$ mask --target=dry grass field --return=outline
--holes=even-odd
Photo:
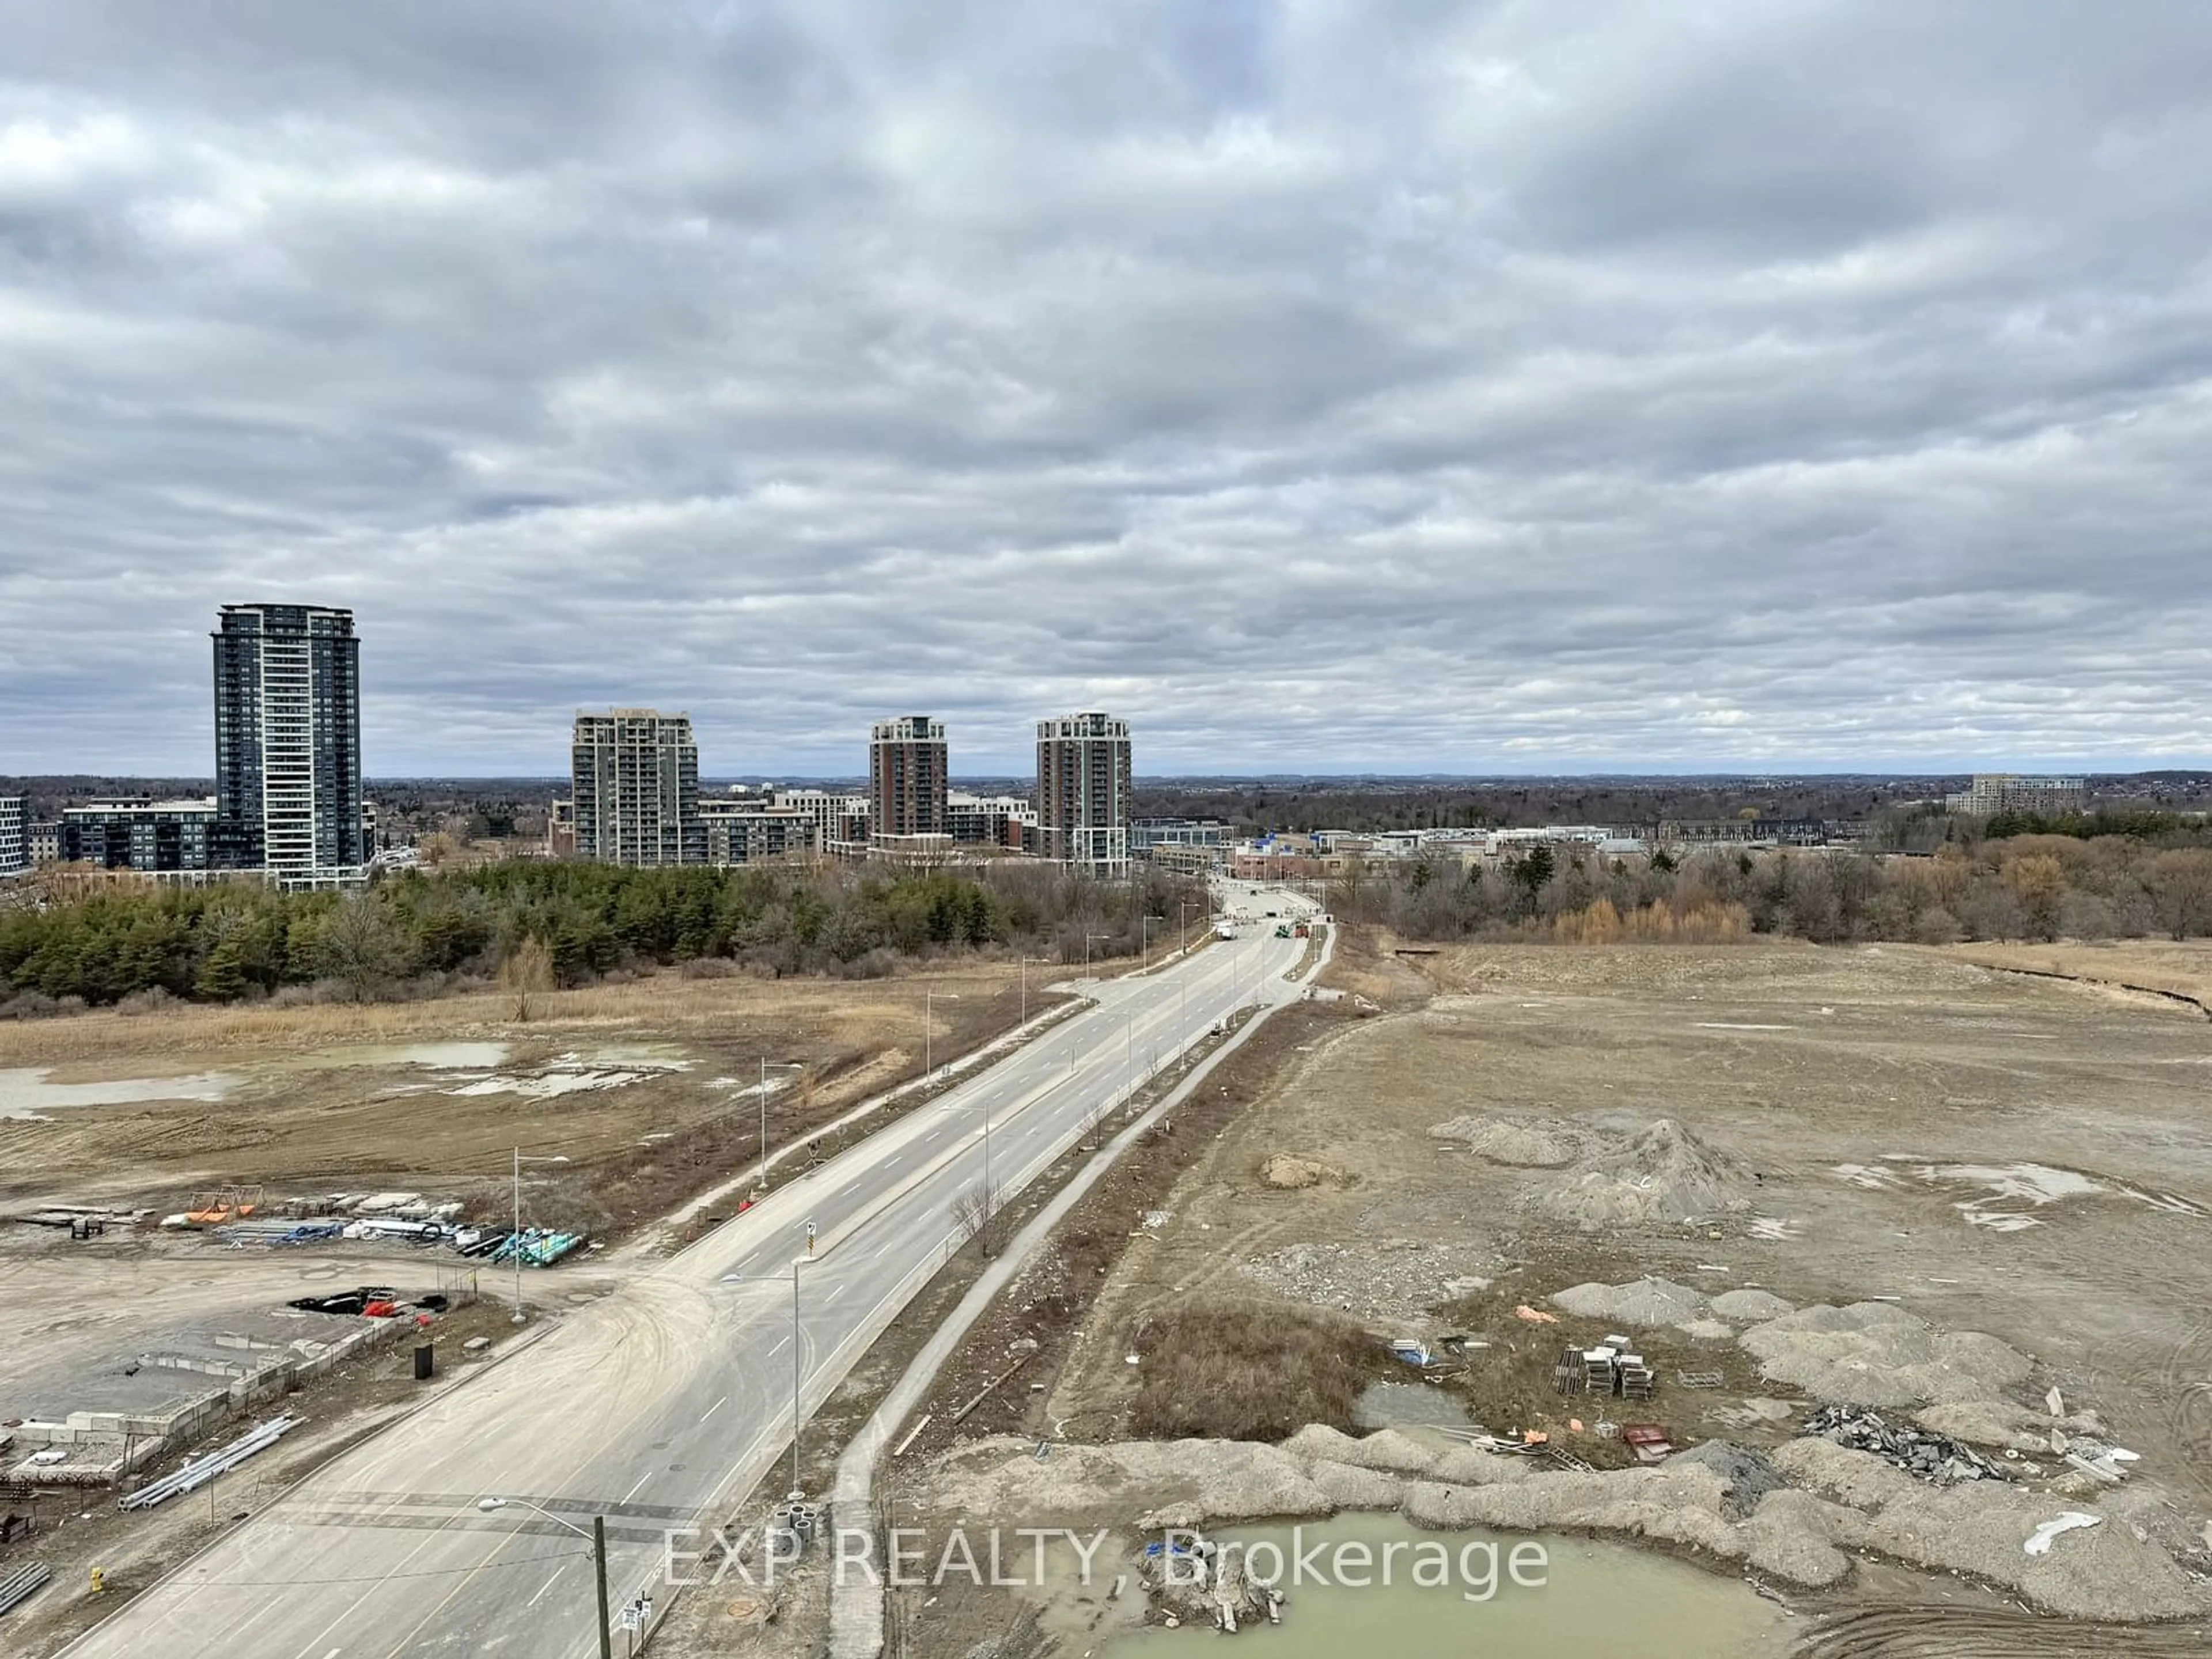
[[[251,1009],[179,1006],[131,1017],[112,1012],[0,1026],[0,1203],[18,1210],[42,1201],[129,1202],[174,1209],[194,1194],[232,1184],[264,1185],[271,1196],[389,1188],[490,1194],[502,1190],[512,1149],[569,1160],[566,1168],[533,1170],[533,1185],[554,1195],[569,1224],[618,1232],[740,1169],[758,1151],[760,1060],[804,1068],[772,1074],[767,1127],[771,1148],[812,1131],[858,1101],[922,1070],[925,994],[934,991],[929,1058],[940,1066],[1018,1024],[1024,1001],[1018,963],[969,962],[878,980],[688,978],[676,973],[533,997],[524,1021],[508,994],[488,992],[410,1003]],[[111,1104],[41,1104],[46,1087],[165,1079],[210,1098],[145,1099]],[[1034,965],[1028,972],[1027,1007],[1033,1017],[1056,997]]]

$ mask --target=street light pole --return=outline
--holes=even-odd
[[[597,1589],[599,1659],[612,1659],[606,1560],[605,1521],[603,1514],[594,1516],[592,1531],[588,1534],[574,1523],[527,1498],[488,1496],[477,1501],[477,1510],[489,1514],[514,1504],[520,1504],[592,1544]]]
[[[1043,959],[1034,959],[1024,956],[1019,958],[1020,967],[1020,1024],[1026,1026],[1026,968],[1033,961],[1042,963]]]
[[[795,1501],[803,1494],[800,1479],[801,1372],[800,1353],[801,1338],[799,1290],[799,1270],[805,1258],[793,1257],[791,1266],[790,1281],[792,1291],[792,1470],[791,1500]],[[723,1282],[782,1283],[782,1275],[729,1273],[723,1275]]]
[[[767,1144],[765,1109],[767,1097],[766,1073],[770,1067],[763,1054],[760,1059],[760,1080],[758,1088],[759,1131],[759,1165],[756,1186],[757,1192],[766,1192]],[[781,1062],[774,1068],[781,1071],[804,1071],[804,1064],[798,1062]]]
[[[1111,933],[1093,933],[1087,931],[1085,935],[1085,964],[1086,978],[1089,975],[1091,963],[1091,945],[1093,940],[1103,940],[1112,937]]]
[[[523,1308],[522,1279],[520,1170],[523,1162],[565,1163],[568,1160],[565,1155],[534,1157],[526,1160],[517,1145],[513,1150],[512,1181],[514,1223],[509,1242],[514,1274],[514,1304],[512,1322],[519,1324],[526,1322]]]
[[[932,1041],[933,1035],[933,999],[941,994],[948,1000],[960,1000],[958,994],[939,993],[926,989],[925,997],[925,1084],[933,1078],[933,1068]]]
[[[1148,927],[1155,922],[1164,921],[1164,918],[1144,915],[1140,919],[1140,972],[1148,969]]]

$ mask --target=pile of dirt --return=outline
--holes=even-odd
[[[1286,1154],[1276,1154],[1267,1158],[1261,1165],[1261,1173],[1262,1178],[1270,1188],[1286,1190],[1301,1189],[1343,1180],[1342,1173],[1325,1164]]]
[[[1431,1127],[1429,1133],[1432,1138],[1463,1143],[1476,1154],[1493,1163],[1514,1167],[1558,1168],[1571,1164],[1580,1152],[1581,1139],[1570,1126],[1553,1118],[1518,1121],[1477,1115],[1463,1115]]]
[[[1999,1399],[2029,1376],[2031,1361],[1996,1338],[1979,1332],[1942,1333],[1892,1304],[1868,1302],[1841,1308],[1818,1304],[1743,1331],[1738,1342],[1759,1359],[1765,1377],[1796,1386],[1818,1400],[1883,1408]]]
[[[2069,1500],[2001,1482],[1975,1481],[1945,1488],[1925,1486],[1874,1455],[1809,1437],[1784,1445],[1772,1455],[1775,1466],[1796,1483],[1863,1515],[1856,1542],[1913,1565],[1971,1575],[2015,1593],[2043,1610],[2069,1618],[2136,1620],[2201,1616],[2212,1610],[2212,1588],[2195,1581],[2148,1533],[2100,1504],[2099,1525],[2063,1535],[2042,1555],[2028,1556],[2024,1547],[2040,1525],[2069,1507]]]
[[[1674,1224],[1751,1210],[1752,1172],[1734,1158],[1712,1151],[1672,1119],[1659,1119],[1626,1139],[1608,1137],[1602,1147],[1553,1181],[1538,1187],[1523,1200],[1526,1206],[1538,1214],[1589,1231],[1623,1226]]]
[[[1718,1317],[1742,1322],[1765,1322],[1795,1312],[1795,1304],[1761,1289],[1747,1288],[1723,1292],[1711,1298],[1711,1311]]]
[[[1552,1296],[1550,1304],[1577,1317],[1597,1321],[1630,1331],[1667,1326],[1686,1326],[1698,1321],[1707,1303],[1704,1295],[1696,1289],[1655,1277],[1648,1277],[1619,1286],[1587,1282]]]

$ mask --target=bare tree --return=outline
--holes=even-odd
[[[345,896],[330,915],[322,929],[316,950],[319,973],[339,982],[354,1000],[370,1000],[408,970],[410,944],[382,901],[366,893]]]
[[[525,938],[507,957],[498,971],[501,988],[514,998],[514,1019],[525,1024],[530,1018],[532,997],[550,992],[556,981],[551,952],[543,939],[534,935]]]
[[[951,1210],[956,1229],[963,1244],[971,1240],[980,1241],[985,1258],[995,1255],[999,1248],[999,1197],[994,1185],[979,1182],[975,1187],[958,1195]]]
[[[2161,853],[2151,861],[2144,881],[2158,924],[2176,942],[2212,932],[2212,851],[2198,848],[2185,848]]]

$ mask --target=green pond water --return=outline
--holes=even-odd
[[[1632,1652],[1639,1659],[1766,1659],[1785,1652],[1796,1623],[1740,1580],[1626,1547],[1573,1538],[1425,1531],[1395,1516],[1350,1515],[1304,1525],[1302,1541],[1290,1525],[1237,1528],[1208,1534],[1223,1543],[1273,1544],[1282,1551],[1285,1568],[1275,1579],[1289,1597],[1280,1625],[1241,1629],[1233,1652],[1254,1659],[1340,1659],[1343,1655],[1389,1651],[1481,1655],[1486,1659],[1550,1659],[1573,1653]],[[1223,1638],[1208,1626],[1171,1630],[1154,1626],[1120,1637],[1097,1650],[1100,1659],[1161,1659],[1206,1651]],[[1426,1587],[1413,1582],[1422,1545],[1443,1545],[1452,1559],[1447,1583]],[[1295,1542],[1309,1554],[1316,1539],[1326,1540],[1318,1561],[1330,1583],[1294,1583],[1288,1566]],[[1515,1583],[1510,1570],[1514,1549],[1540,1544],[1547,1564],[1540,1587]],[[1339,1583],[1336,1545],[1365,1545],[1372,1562],[1363,1571],[1355,1555],[1349,1576],[1371,1578],[1367,1589]],[[1393,1543],[1405,1547],[1390,1553],[1391,1584],[1382,1585],[1385,1552]],[[1525,1553],[1523,1579],[1539,1577]],[[1495,1549],[1495,1579],[1486,1568]]]

